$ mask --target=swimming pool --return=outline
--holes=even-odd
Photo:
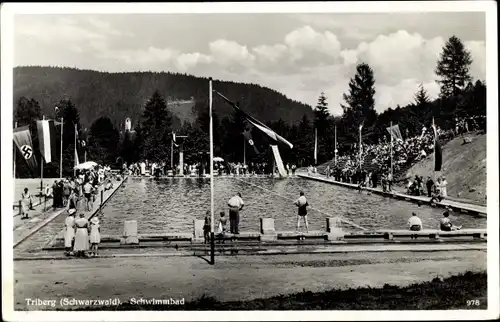
[[[274,218],[276,230],[280,231],[295,230],[297,208],[292,202],[299,197],[299,192],[303,191],[313,209],[309,209],[309,230],[326,230],[326,217],[342,217],[369,230],[382,229],[406,229],[408,219],[414,211],[422,219],[424,228],[436,228],[444,210],[423,205],[419,207],[415,204],[358,191],[325,183],[299,178],[287,178],[283,179],[240,177],[216,177],[214,182],[215,190],[215,213],[217,219],[219,211],[225,211],[228,215],[227,200],[239,191],[246,205],[240,215],[240,231],[259,231],[259,218]],[[193,219],[203,219],[206,211],[210,209],[210,178],[165,178],[159,179],[130,177],[119,190],[107,203],[103,209],[103,215],[101,219],[102,235],[118,235],[122,233],[124,220],[137,220],[139,234],[193,232]],[[466,228],[486,228],[486,219],[465,214],[451,213],[450,217],[453,222]],[[355,227],[344,225],[347,231],[360,231]]]

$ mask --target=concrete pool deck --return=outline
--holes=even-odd
[[[32,219],[25,221],[17,227],[15,226],[13,233],[14,241],[13,248],[15,249],[22,243],[37,233],[56,218],[66,212],[66,208],[60,208],[58,209],[44,212],[39,208],[38,213],[34,213]],[[126,181],[126,177],[122,180],[114,183],[113,189],[104,192],[104,185],[100,185],[94,207],[91,211],[79,211],[79,213],[84,213],[87,219],[89,219],[99,211],[100,197],[102,191],[103,195],[102,204],[103,206],[121,186]],[[37,245],[41,248],[42,245]]]
[[[118,299],[122,304],[132,298],[193,300],[205,295],[214,297],[221,301],[247,300],[308,291],[316,292],[334,289],[343,289],[368,286],[381,287],[385,284],[404,286],[419,282],[429,281],[438,276],[445,277],[469,271],[486,271],[486,252],[477,250],[418,252],[400,250],[396,252],[361,252],[326,254],[306,254],[262,256],[230,256],[216,257],[215,265],[209,265],[203,257],[171,257],[149,256],[80,259],[67,261],[63,260],[14,261],[14,310],[38,310],[77,309],[83,306],[60,307],[59,301],[64,298],[77,299]],[[55,306],[27,306],[28,299],[56,300]]]
[[[394,191],[390,193],[388,192],[384,192],[379,188],[368,188],[362,188],[363,191],[367,191],[388,197],[390,197],[415,203],[419,202],[423,204],[432,205],[443,208],[449,207],[455,211],[479,216],[486,217],[487,213],[487,207],[450,200],[443,200],[443,201],[431,204],[429,197],[419,196],[412,196],[402,193]],[[358,189],[359,185],[344,182],[336,181],[320,174],[312,175],[305,173],[298,172],[297,176],[307,179],[333,184],[353,189]]]

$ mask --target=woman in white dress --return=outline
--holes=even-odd
[[[99,221],[97,217],[93,217],[90,222],[90,239],[91,247],[90,251],[91,251],[90,255],[93,256],[98,256],[98,246],[100,242],[101,237],[100,234],[100,228]]]
[[[89,248],[88,224],[88,220],[85,218],[85,214],[80,214],[78,219],[75,220],[76,231],[75,236],[74,250],[76,254],[76,256],[81,257],[85,257],[86,252]]]
[[[29,218],[28,213],[29,209],[30,210],[32,202],[30,193],[29,192],[28,188],[25,188],[23,194],[22,192],[21,201],[21,219],[25,219]]]
[[[65,243],[66,255],[72,255],[73,241],[74,241],[75,233],[75,221],[74,214],[76,213],[76,209],[71,208],[73,209],[69,209],[69,214],[65,221],[65,231],[64,235]]]

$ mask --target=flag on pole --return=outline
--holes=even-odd
[[[175,132],[172,132],[172,138],[174,146],[176,147],[180,146],[176,143],[176,137]]]
[[[435,160],[435,164],[434,171],[441,171],[442,161],[442,150],[439,141],[437,130],[433,118],[432,126],[434,133],[434,146]]]
[[[31,135],[29,130],[29,126],[19,127],[14,129],[13,138],[14,142],[22,155],[26,161],[30,169],[34,172],[38,170],[38,165],[35,157],[34,150],[35,152],[33,145]]]
[[[53,120],[41,120],[37,122],[37,126],[39,142],[39,146],[40,152],[42,156],[46,163],[50,163],[53,161],[57,161],[59,157],[58,145],[57,142],[58,140],[54,122]]]
[[[250,145],[253,147],[255,153],[258,154],[259,154],[259,152],[252,138],[251,131],[252,130],[248,129],[243,132],[244,139],[245,138],[249,144]]]
[[[213,91],[216,93],[228,103],[233,106],[233,107],[236,111],[241,113],[246,119],[249,123],[263,132],[275,141],[280,142],[286,145],[291,149],[293,148],[293,144],[288,141],[284,138],[279,135],[263,123],[254,118],[243,111],[234,103],[220,93],[216,91]]]
[[[78,142],[78,135],[77,126],[75,123],[75,137],[74,154],[74,165],[75,167],[79,165],[79,161],[77,145],[76,142]]]
[[[391,135],[393,137],[397,140],[399,141],[403,141],[403,140],[398,124],[386,128],[387,130]]]

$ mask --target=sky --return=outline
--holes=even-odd
[[[356,65],[363,62],[372,66],[375,78],[375,109],[380,112],[398,104],[403,106],[411,102],[421,82],[432,99],[438,96],[439,88],[434,70],[444,43],[453,35],[460,38],[471,53],[473,60],[470,72],[474,79],[486,80],[486,41],[485,14],[480,12],[424,12],[420,13],[314,13],[191,14],[102,14],[14,15],[14,65],[62,66],[113,72],[136,71],[164,71],[177,72],[223,80],[258,84],[280,91],[290,98],[315,107],[321,91],[326,94],[330,112],[336,115],[341,113],[342,94],[347,92],[350,78],[354,76]]]

